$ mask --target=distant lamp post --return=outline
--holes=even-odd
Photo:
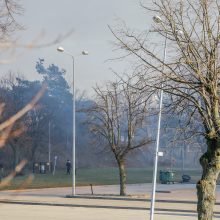
[[[162,113],[163,95],[163,91],[161,88],[160,93],[159,109],[158,124],[157,129],[156,146],[155,157],[154,164],[153,181],[152,193],[151,200],[150,216],[150,220],[153,220],[154,218],[155,201],[156,185],[157,174],[158,164],[158,158],[159,156],[163,156],[162,152],[159,152],[160,136],[161,119]],[[165,42],[163,58],[163,63],[165,62],[166,58],[167,39],[167,34],[166,33]],[[161,23],[162,23],[162,18],[157,15],[153,17],[153,21],[158,24]],[[163,66],[163,71],[164,69],[164,64]]]
[[[54,162],[53,175],[55,175],[56,168],[57,160],[58,156],[55,156],[54,158]]]
[[[49,168],[49,172],[51,172],[51,122],[49,119],[48,128],[48,156]]]
[[[75,60],[73,55],[65,50],[64,49],[63,47],[59,46],[57,49],[58,52],[60,52],[64,53],[72,58],[72,63],[73,67],[72,69],[73,87],[73,91],[72,89],[73,95],[73,135],[72,152],[72,196],[75,196],[75,187],[76,183],[75,172],[76,165],[75,156],[75,74],[74,72]],[[82,51],[82,55],[87,55],[89,54],[88,51],[84,51],[86,50]]]

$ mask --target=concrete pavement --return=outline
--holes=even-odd
[[[16,219],[29,219],[28,215],[24,215],[24,211],[35,217],[31,219],[51,219],[64,219],[60,217],[63,213],[66,219],[82,219],[95,220],[99,219],[106,220],[114,218],[114,220],[121,219],[134,219],[134,217],[140,219],[148,219],[147,216],[149,213],[151,189],[151,184],[136,184],[132,185],[128,185],[127,189],[129,196],[123,197],[119,197],[118,195],[119,186],[94,186],[93,189],[95,195],[91,195],[90,187],[77,187],[76,191],[78,195],[74,198],[66,198],[66,195],[71,194],[71,188],[62,188],[40,189],[13,191],[0,191],[0,199],[1,215],[5,212],[5,219],[15,219],[11,216],[16,215]],[[156,198],[157,200],[155,208],[159,219],[164,220],[168,219],[171,220],[176,218],[181,219],[196,219],[196,192],[194,184],[178,184],[164,185],[158,184]],[[220,218],[220,200],[218,200],[220,193],[220,188],[218,185],[217,190],[217,204],[215,207],[215,219]],[[8,209],[13,209],[13,213],[8,213],[9,217],[6,214]],[[68,212],[69,209],[75,212]],[[37,215],[33,214],[37,212]],[[155,220],[157,219],[155,215]]]
[[[132,220],[136,219],[141,220],[149,220],[149,212],[144,210],[132,210],[110,209],[100,209],[73,207],[58,207],[50,206],[52,207],[40,206],[13,205],[5,204],[0,204],[1,215],[1,219],[6,220],[39,220],[88,220]],[[181,213],[163,212],[155,212],[155,220],[173,220],[171,219],[185,220],[187,217],[187,220],[197,220],[196,214]]]

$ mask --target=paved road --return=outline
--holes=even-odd
[[[16,205],[6,204],[2,204],[0,207],[1,219],[4,220],[37,220],[74,220],[72,219],[79,220],[113,220],[111,219],[118,220],[135,220],[133,219],[144,220],[149,219],[149,212],[142,210],[132,210],[110,209],[98,209],[90,208],[70,207],[36,206]],[[196,214],[188,213],[182,213],[160,212],[156,212],[155,216],[155,220],[159,219],[162,220],[173,220],[171,219],[185,220],[187,217],[187,220],[196,220]]]
[[[190,201],[196,201],[197,197],[196,196],[196,188],[195,184],[157,184],[157,198],[162,199],[174,199]],[[59,188],[39,189],[19,191],[20,192],[14,191],[0,191],[0,198],[11,196],[24,197],[27,199],[30,197],[34,197],[39,199],[44,197],[56,200],[59,196],[61,198],[71,194],[71,188],[67,187]],[[138,198],[151,198],[151,192],[152,188],[151,184],[128,184],[127,187],[127,193],[129,197]],[[104,195],[115,196],[119,194],[119,185],[107,185],[105,186],[93,186],[93,190],[95,195]],[[77,187],[76,190],[77,195],[91,195],[90,186],[85,186],[81,187]],[[220,201],[220,186],[217,186],[217,201]]]
[[[166,193],[171,193],[180,192],[184,190],[184,193],[188,191],[190,191],[190,195],[196,196],[196,190],[195,192],[196,187],[195,184],[157,184],[157,191],[162,194]],[[45,196],[43,195],[50,196],[63,196],[69,194],[71,194],[71,188],[69,187],[65,187],[63,188],[56,188],[42,189],[28,190],[20,191],[19,195],[20,194],[28,196],[28,195]],[[128,184],[127,187],[127,193],[128,195],[139,196],[145,196],[150,197],[152,188],[152,184]],[[94,195],[95,194],[99,194],[118,195],[119,193],[119,186],[117,185],[105,185],[103,186],[93,186]],[[76,187],[76,193],[79,194],[91,194],[91,191],[90,186],[84,186],[82,187]],[[0,191],[0,196],[4,195],[5,194],[10,194],[10,192],[14,193],[14,191],[4,191]],[[220,187],[219,190],[220,192]]]
[[[79,195],[75,198],[65,198],[65,196],[71,193],[71,188],[63,188],[41,189],[17,191],[0,191],[0,205],[1,219],[6,220],[27,220],[31,219],[42,220],[74,219],[79,220],[113,220],[148,219],[150,204],[151,184],[137,184],[133,185],[128,185],[128,192],[129,196],[123,197],[117,197],[119,186],[94,186],[94,193],[97,195],[90,196],[90,187],[77,187],[76,193]],[[160,185],[160,183],[157,188],[158,192],[156,195],[157,200],[156,205],[156,213],[155,220],[160,219],[160,220],[193,219],[197,219],[196,214],[196,196],[195,185],[189,184]],[[216,214],[215,219],[220,219],[220,203],[218,203],[215,208]],[[220,187],[217,187],[217,201],[220,194]]]

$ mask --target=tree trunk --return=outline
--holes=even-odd
[[[198,220],[212,220],[213,216],[213,212],[215,201],[215,194],[216,184],[220,169],[220,143],[219,141],[215,139],[216,140],[209,140],[207,141],[208,145],[208,148],[206,153],[202,155],[200,159],[200,163],[202,167],[203,171],[201,180],[197,182],[197,192],[198,202],[197,206],[198,216]]]
[[[122,196],[126,195],[126,177],[125,164],[124,159],[119,159],[117,160],[119,169],[120,185],[120,195]]]

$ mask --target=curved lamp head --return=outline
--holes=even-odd
[[[184,35],[183,31],[181,30],[177,30],[176,33],[179,37],[180,35],[180,37]]]
[[[82,50],[82,55],[89,55],[89,52],[84,50],[83,52]]]
[[[58,53],[59,52],[65,52],[64,48],[60,46],[57,48]],[[88,51],[84,50],[83,52],[82,50],[82,55],[88,55],[90,53]],[[69,55],[71,55],[70,53]],[[67,53],[67,52],[66,51],[66,53]]]
[[[57,51],[62,52],[64,52],[64,48],[60,46],[57,48]]]
[[[155,23],[161,23],[162,21],[162,20],[160,16],[156,15],[157,16],[153,16],[153,19]]]

